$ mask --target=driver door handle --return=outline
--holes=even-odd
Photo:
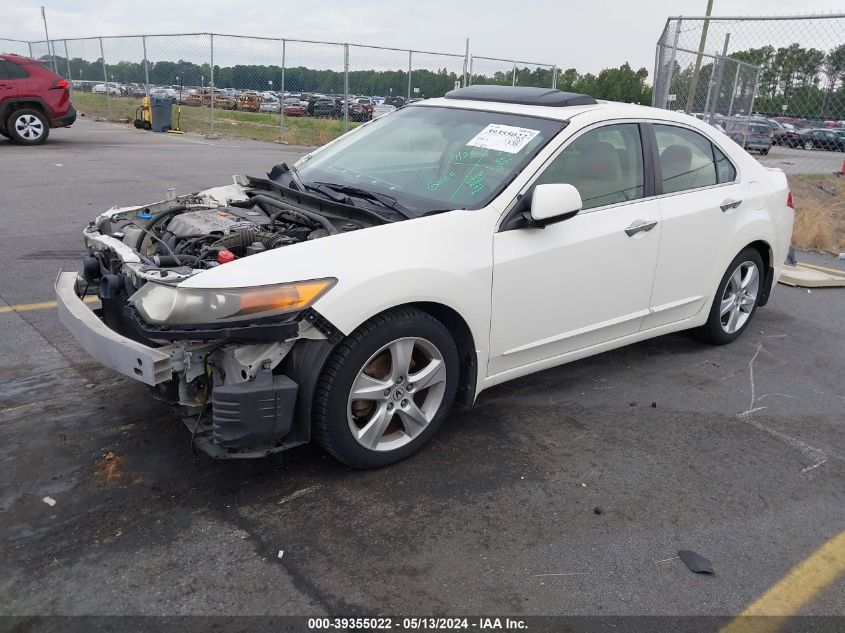
[[[624,229],[626,234],[631,237],[641,232],[647,232],[654,228],[657,224],[657,221],[652,221],[636,220],[628,227]]]
[[[722,212],[726,212],[731,209],[736,209],[742,204],[742,200],[732,199],[726,199],[721,203],[720,207]]]

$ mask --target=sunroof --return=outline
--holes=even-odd
[[[452,99],[499,102],[504,103],[558,107],[596,104],[595,98],[587,95],[543,88],[490,85],[474,85],[467,87],[453,90],[445,94],[445,98]]]

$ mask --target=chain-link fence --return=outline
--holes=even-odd
[[[0,54],[6,53],[7,54],[15,54],[25,56],[31,56],[31,49],[28,41],[4,38],[0,38]]]
[[[469,84],[489,84],[555,88],[557,79],[557,68],[553,65],[538,63],[479,56],[471,56],[469,60]]]
[[[78,110],[88,115],[121,120],[135,120],[144,96],[169,96],[177,106],[173,122],[179,129],[211,134],[220,133],[293,143],[322,144],[356,125],[413,100],[440,96],[460,86],[483,83],[554,87],[557,73],[555,65],[470,56],[468,42],[462,54],[318,41],[197,33],[84,38],[30,42],[0,39],[0,50],[33,56],[47,63],[55,72],[70,80]]]
[[[719,127],[749,151],[757,153],[764,164],[780,167],[789,174],[830,174],[842,171],[845,144],[845,14],[828,15],[763,17],[670,17],[657,44],[653,104],[658,107],[684,111]]]

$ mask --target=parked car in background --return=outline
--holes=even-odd
[[[764,155],[768,154],[772,145],[772,132],[771,127],[765,119],[742,119],[733,120],[726,120],[725,130],[727,135],[738,144],[748,151],[757,151]]]
[[[349,104],[343,107],[348,109],[348,115],[351,120],[358,121],[367,121],[372,119],[373,109],[373,105],[369,97],[357,97],[349,100]]]
[[[815,128],[811,129],[800,130],[800,134],[802,139],[802,146],[807,150],[845,151],[845,138],[832,129],[822,128]]]
[[[271,113],[279,113],[281,106],[281,102],[274,99],[265,98],[263,98],[259,108],[260,112]]]
[[[334,98],[321,98],[315,100],[311,106],[309,113],[316,117],[332,117],[337,116],[338,106]]]
[[[59,319],[90,355],[128,378],[154,387],[157,398],[187,407],[193,445],[215,458],[263,457],[312,440],[349,467],[374,468],[404,460],[432,439],[456,402],[471,406],[482,391],[515,378],[665,334],[689,329],[717,346],[738,340],[769,297],[787,254],[795,216],[787,179],[782,170],[766,168],[709,126],[683,114],[540,88],[470,86],[398,111],[303,157],[295,166],[275,165],[268,173],[161,202],[106,210],[86,226],[83,272],[61,272],[55,284]],[[135,397],[126,382],[103,381],[98,388]],[[81,299],[93,289],[102,296],[102,308],[95,312]]]
[[[766,119],[771,129],[773,144],[795,148],[801,147],[802,143],[801,135],[797,131],[792,124],[778,121],[774,119]]]
[[[299,103],[289,103],[284,105],[284,112],[286,116],[298,117],[307,115],[307,107]]]
[[[0,56],[0,134],[21,145],[37,145],[45,142],[48,137],[50,128],[65,127],[73,124],[77,115],[70,99],[68,81],[50,70],[41,62],[34,59],[9,54]]]
[[[384,115],[397,110],[397,108],[392,105],[382,104],[380,105],[375,105],[373,108],[372,118],[378,118]]]
[[[291,105],[296,105],[301,106],[307,109],[310,102],[306,99],[303,99],[301,95],[292,95],[285,98],[284,102],[286,106]]]
[[[187,104],[188,100],[190,96],[197,93],[197,89],[191,88],[184,88],[184,87],[177,91],[176,103],[181,104]]]
[[[251,112],[259,112],[262,105],[266,97],[254,92],[243,92],[237,101],[237,109],[242,111]]]
[[[107,94],[115,96],[120,96],[123,94],[119,86],[116,84],[108,83],[110,84],[100,83],[92,86],[91,92],[97,94]]]
[[[398,109],[404,106],[406,102],[405,98],[401,96],[393,96],[385,99],[384,104],[387,105],[391,105]]]

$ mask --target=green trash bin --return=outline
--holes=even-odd
[[[156,132],[166,132],[172,129],[173,122],[172,109],[173,103],[171,97],[151,97],[151,106],[152,130]]]

